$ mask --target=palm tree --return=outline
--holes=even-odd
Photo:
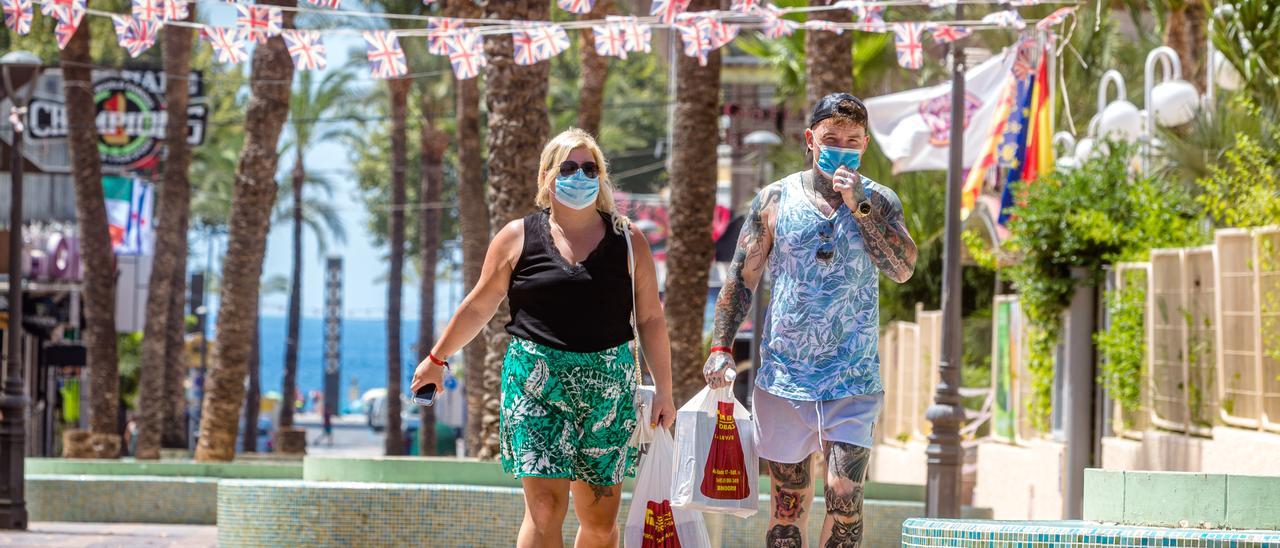
[[[249,101],[245,110],[244,143],[236,173],[227,248],[224,259],[216,342],[217,350],[205,380],[205,391],[196,456],[197,461],[230,461],[234,456],[240,408],[244,398],[246,369],[252,348],[252,332],[257,314],[259,286],[271,211],[276,198],[277,186],[274,178],[278,162],[277,144],[288,113],[293,64],[282,38],[276,36],[254,49]],[[264,4],[293,7],[296,0],[262,0]],[[285,12],[284,25],[292,27],[293,12]]]
[[[242,451],[248,453],[257,452],[258,423],[260,414],[261,378],[261,366],[260,321],[261,314],[257,314],[254,319],[253,344],[250,357],[248,377],[248,386],[245,399],[244,424],[244,431],[242,435]],[[289,291],[290,281],[282,276],[276,275],[263,281],[260,290],[260,297]]]
[[[598,138],[603,108],[603,99],[608,72],[609,58],[597,53],[594,46],[594,31],[589,27],[580,30],[581,81],[578,110],[578,127]],[[590,13],[583,17],[589,20],[604,19],[612,10],[613,0],[597,0]]]
[[[825,31],[805,30],[806,70],[808,97],[808,105],[816,104],[824,95],[835,92],[851,92],[853,87],[853,69],[851,52],[853,48],[853,38],[856,33],[847,31],[840,34]],[[808,15],[812,19],[820,19],[840,23],[851,22],[852,14],[849,10],[838,9],[813,12]],[[810,6],[824,6],[832,4],[834,0],[809,0]]]
[[[440,201],[443,182],[443,157],[449,145],[449,136],[435,126],[436,107],[432,90],[424,84],[420,94],[422,120],[419,139],[420,179],[418,232],[419,244],[419,258],[421,262],[419,331],[417,348],[420,355],[429,352],[435,338],[434,324],[436,271],[439,253],[440,233],[440,210],[434,206]],[[420,455],[434,455],[436,446],[435,409],[431,406],[422,408],[419,435]]]
[[[387,320],[387,416],[385,440],[385,455],[404,455],[403,438],[400,416],[401,410],[401,339],[400,335],[403,283],[403,268],[405,237],[405,224],[404,209],[406,188],[405,183],[407,165],[406,122],[407,98],[412,81],[408,79],[394,79],[388,81],[390,104],[392,167],[391,209],[389,219],[389,258]]]
[[[105,448],[98,458],[116,458],[119,450],[119,382],[114,315],[115,295],[114,259],[111,242],[105,229],[107,221],[95,119],[96,114],[91,82],[90,27],[83,24],[60,54],[63,76],[67,123],[71,129],[68,138],[80,235],[81,255],[85,265],[84,296],[84,337],[87,351],[88,381],[93,388],[90,394],[90,432],[102,442],[93,445]]]
[[[537,171],[540,152],[548,137],[550,126],[546,105],[550,63],[544,62],[522,67],[514,62],[512,41],[509,35],[485,37],[485,51],[488,61],[485,99],[489,114],[487,144],[488,150],[500,150],[504,153],[489,157],[489,208],[492,232],[533,211],[535,186],[532,182]],[[495,457],[497,450],[497,433],[502,362],[509,339],[503,328],[509,317],[509,310],[505,302],[483,332],[488,347],[482,375],[468,375],[467,383],[480,385],[484,394],[483,407],[472,411],[482,413],[479,435],[482,441],[477,456],[483,459]],[[547,20],[549,15],[549,3],[541,0],[484,1],[486,18],[508,20]]]
[[[158,230],[154,260],[150,279],[143,341],[140,393],[146,395],[140,399],[141,418],[135,456],[140,459],[158,459],[163,430],[172,434],[173,417],[176,411],[173,396],[182,385],[173,386],[173,369],[185,373],[181,354],[170,355],[171,332],[183,333],[182,313],[187,251],[187,232],[190,209],[190,182],[187,175],[191,158],[191,150],[187,143],[186,116],[170,115],[166,122],[164,182],[159,198],[158,211],[162,216],[162,230]],[[164,30],[164,66],[166,74],[182,75],[190,72],[193,33],[189,28],[166,26]],[[185,82],[171,81],[171,85],[166,85],[166,107],[170,113],[185,113],[189,100],[189,89]]]
[[[716,186],[716,166],[707,159],[716,157],[716,147],[719,141],[717,120],[720,95],[720,52],[711,52],[704,67],[693,57],[681,55],[676,60],[676,109],[674,119],[673,142],[680,144],[672,148],[670,175],[670,236],[667,265],[665,308],[670,333],[675,399],[682,402],[705,383],[702,376],[703,349],[703,328],[709,273],[714,253],[711,228]],[[688,9],[694,11],[718,9],[720,3],[715,0],[694,0]]]
[[[460,80],[455,78],[454,85],[457,149],[457,167],[460,235],[463,259],[463,290],[468,293],[478,282],[489,239],[490,229],[489,212],[486,204],[484,170],[479,115],[480,92],[478,78]],[[468,454],[477,454],[481,446],[482,409],[486,396],[481,378],[486,349],[486,342],[479,337],[464,349],[464,361],[469,372],[465,386],[468,414],[466,433]],[[482,16],[482,10],[471,0],[448,0],[445,8],[447,17],[477,18]]]
[[[303,199],[308,176],[305,166],[305,157],[313,142],[315,126],[313,122],[345,106],[345,102],[350,96],[349,90],[353,75],[350,71],[336,69],[319,79],[313,71],[301,71],[298,76],[297,92],[290,99],[289,115],[293,122],[289,147],[293,148],[295,161],[292,171],[292,183],[289,188],[292,199],[292,276],[289,293],[289,304],[285,347],[281,410],[278,431],[282,432],[293,427],[293,404],[300,396],[295,393],[300,332],[303,258],[302,245],[302,231],[307,222],[304,218],[304,210],[308,203]],[[312,204],[322,207],[327,204]],[[322,140],[331,137],[327,134]],[[316,231],[318,237],[323,233]]]

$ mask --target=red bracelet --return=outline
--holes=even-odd
[[[428,358],[434,365],[441,366],[449,369],[449,365],[447,361],[440,360],[440,359],[434,356],[434,354],[429,353]]]
[[[726,353],[731,354],[733,353],[732,348],[727,346],[713,346],[710,350],[711,353],[722,352]]]

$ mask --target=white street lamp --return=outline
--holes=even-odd
[[[1097,135],[1098,127],[1101,117],[1100,113],[1094,115],[1087,127],[1086,136],[1078,141],[1075,145],[1074,154],[1078,164],[1081,164],[1089,159],[1095,151],[1095,146],[1097,142]]]
[[[1078,167],[1082,162],[1073,155],[1077,145],[1076,139],[1071,133],[1064,131],[1060,131],[1053,136],[1052,143],[1057,159],[1055,164],[1058,169],[1062,171],[1068,171]],[[1056,153],[1058,150],[1066,150],[1061,154]]]
[[[1117,70],[1109,70],[1104,74],[1100,83],[1098,97],[1098,111],[1100,115],[1098,126],[1098,136],[1102,138],[1114,138],[1132,143],[1137,141],[1142,135],[1142,121],[1137,107],[1126,99],[1126,89],[1123,77]],[[1108,84],[1114,84],[1118,93],[1117,99],[1111,102],[1107,101]]]
[[[1181,79],[1181,63],[1177,52],[1168,46],[1160,46],[1148,53],[1144,69],[1144,103],[1147,108],[1147,115],[1144,120],[1146,145],[1142,160],[1142,174],[1149,173],[1152,156],[1157,145],[1155,141],[1155,126],[1157,122],[1163,127],[1171,127],[1188,123],[1194,118],[1199,101],[1198,94],[1193,85]],[[1159,84],[1155,83],[1155,70],[1157,62],[1161,64],[1163,79]]]

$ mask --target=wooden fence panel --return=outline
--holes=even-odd
[[[916,320],[919,330],[920,366],[923,373],[923,380],[919,384],[919,399],[917,403],[917,413],[920,418],[917,429],[916,434],[920,439],[926,439],[931,432],[931,423],[925,417],[928,407],[932,404],[939,380],[938,365],[941,354],[942,311],[927,311],[917,308]]]
[[[1261,327],[1257,336],[1257,344],[1260,351],[1259,377],[1263,390],[1262,425],[1267,429],[1280,432],[1280,225],[1255,229],[1254,234],[1258,284],[1257,300]]]
[[[1213,354],[1216,326],[1214,319],[1215,293],[1214,289],[1213,246],[1191,249],[1160,249],[1151,251],[1151,274],[1149,278],[1149,297],[1152,308],[1149,318],[1149,361],[1151,373],[1151,422],[1161,428],[1198,434],[1207,435],[1211,426],[1215,401]]]
[[[1219,394],[1222,402],[1221,417],[1224,423],[1235,426],[1255,428],[1261,425],[1262,391],[1257,374],[1259,355],[1255,335],[1261,329],[1256,308],[1257,278],[1254,266],[1254,239],[1247,229],[1227,229],[1215,231],[1215,244],[1218,249],[1217,257],[1219,296],[1218,309],[1220,329],[1217,353],[1219,368]]]

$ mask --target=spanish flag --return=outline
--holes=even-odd
[[[1018,159],[1022,169],[1010,172],[1003,192],[998,222],[1002,225],[1006,224],[1010,216],[1011,210],[1016,204],[1016,197],[1024,182],[1029,183],[1052,170],[1054,161],[1052,146],[1052,131],[1049,108],[1052,95],[1048,75],[1048,64],[1051,60],[1052,51],[1047,44],[1042,51],[1032,87],[1029,112],[1026,122],[1027,126]]]
[[[1013,109],[1018,86],[1017,79],[1010,75],[1003,87],[997,109],[995,113],[995,122],[992,126],[987,139],[980,151],[977,161],[970,168],[963,189],[961,197],[961,219],[967,218],[982,190],[982,183],[989,169],[995,165],[998,159],[997,150],[1003,140],[1010,113]]]

